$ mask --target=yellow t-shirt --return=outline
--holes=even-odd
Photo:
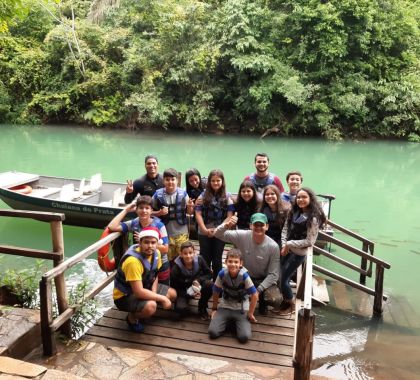
[[[130,255],[123,263],[121,268],[125,276],[127,283],[131,281],[142,281],[142,276],[144,272],[143,266],[140,260]],[[113,295],[113,299],[118,299],[126,295],[114,286]],[[159,270],[162,265],[161,254],[159,250],[157,250],[158,254],[158,261],[157,270]],[[148,259],[151,264],[152,262],[153,254]],[[138,247],[135,252],[140,252]]]

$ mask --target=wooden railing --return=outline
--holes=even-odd
[[[374,256],[374,242],[371,241],[329,220],[328,224],[336,230],[341,232],[357,240],[362,243],[362,248],[360,249],[321,231],[319,233],[319,238],[325,241],[338,246],[353,254],[358,255],[361,259],[360,267],[324,249],[315,246],[314,251],[360,274],[359,282],[354,281],[318,265],[314,263],[313,269],[321,273],[362,291],[370,295],[374,296],[373,310],[373,314],[378,315],[382,314],[383,310],[383,302],[387,297],[383,292],[384,269],[390,269],[390,264]],[[372,277],[372,265],[376,264],[375,277],[375,288],[372,289],[366,286],[366,277]]]
[[[313,257],[313,250],[310,248],[304,267],[303,274],[298,276],[298,284],[296,298],[301,300],[300,306],[297,311],[296,327],[296,331],[294,347],[293,363],[294,367],[294,379],[297,380],[309,379],[312,359],[314,333],[315,325],[315,315],[312,310],[312,279]]]
[[[65,218],[65,214],[56,213],[13,210],[0,210],[0,216],[9,217],[28,218],[44,222],[49,222],[51,230],[52,251],[41,250],[28,248],[4,245],[0,245],[0,252],[6,254],[17,255],[27,257],[44,259],[53,261],[53,266],[56,267],[60,265],[64,259],[64,248],[62,223]],[[67,294],[64,277],[65,276],[61,275],[55,278],[55,282],[57,297],[57,304],[59,313],[64,312],[67,308]],[[64,334],[69,335],[70,333],[70,323],[63,323],[61,330]]]
[[[115,232],[96,242],[60,264],[43,275],[40,284],[41,318],[41,330],[44,355],[50,356],[56,354],[56,347],[54,334],[63,324],[67,323],[78,309],[78,305],[68,307],[60,313],[58,317],[53,318],[52,307],[52,280],[63,276],[65,271],[69,269],[94,253],[100,248],[109,243],[115,240],[121,236],[120,232]],[[94,297],[110,283],[113,281],[116,272],[114,271],[96,285],[86,294],[81,302],[91,299]]]

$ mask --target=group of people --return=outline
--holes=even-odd
[[[229,322],[234,322],[238,340],[245,343],[251,336],[251,323],[256,321],[254,312],[258,302],[259,314],[266,314],[270,305],[274,314],[286,315],[294,312],[294,301],[290,281],[297,269],[304,261],[309,248],[315,244],[319,228],[325,223],[326,218],[314,192],[310,189],[301,187],[303,178],[299,171],[287,173],[286,181],[290,191],[285,191],[279,177],[269,172],[269,157],[264,153],[258,153],[255,157],[255,172],[244,179],[235,198],[227,192],[224,175],[221,170],[211,170],[207,178],[202,178],[198,169],[189,169],[185,175],[186,189],[178,188],[178,172],[174,169],[166,169],[161,176],[158,170],[158,159],[151,155],[145,157],[146,175],[134,181],[127,181],[125,199],[126,207],[107,225],[111,231],[132,232],[134,243],[121,258],[118,266],[113,295],[116,308],[128,312],[126,321],[131,331],[140,332],[144,329],[142,320],[151,317],[156,311],[158,302],[165,309],[173,308],[181,316],[188,312],[188,302],[192,299],[198,299],[198,311],[203,320],[210,319],[209,336],[214,339],[223,334]],[[189,229],[192,223],[196,225],[200,250],[198,256],[189,238]],[[236,247],[227,252],[224,268],[221,262],[225,243],[231,243]],[[135,211],[138,217],[126,222],[127,214]],[[208,302],[212,296],[212,313],[208,313]]]

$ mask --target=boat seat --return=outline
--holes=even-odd
[[[59,187],[53,187],[49,188],[33,188],[31,194],[30,192],[30,196],[38,197],[41,198],[45,198],[57,193],[61,191],[61,188]]]
[[[60,191],[59,200],[67,202],[72,200],[74,197],[74,192],[75,194],[74,188],[74,184],[72,183],[64,185],[63,185]]]

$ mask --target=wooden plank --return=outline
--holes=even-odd
[[[204,343],[198,342],[188,342],[188,344],[179,338],[164,337],[149,335],[146,330],[141,334],[137,334],[122,330],[117,330],[99,326],[94,326],[88,331],[87,335],[111,338],[117,340],[121,340],[138,344],[140,349],[148,350],[152,347],[158,348],[162,351],[162,347],[166,347],[184,352],[198,354],[205,354],[205,356],[215,356],[226,360],[238,358],[244,360],[256,363],[269,363],[275,365],[290,365],[291,361],[291,357],[277,354],[272,354],[257,352],[239,348],[241,346],[238,342],[236,347],[231,347],[223,351],[220,346],[214,344],[218,340],[212,341],[207,337],[208,341]],[[249,342],[242,346],[244,347],[249,346]]]
[[[176,326],[176,329],[179,330],[198,332],[207,334],[209,324],[198,319],[193,321],[186,321],[183,319],[177,321],[175,326],[173,320],[171,320],[160,318],[152,318],[147,321],[147,325],[160,326],[165,327],[169,327],[173,328]],[[293,346],[293,335],[285,335],[273,334],[265,332],[255,331],[254,327],[257,325],[253,323],[252,328],[253,331],[252,336],[252,340]],[[114,323],[109,321],[110,317],[103,317],[95,323],[98,325],[105,326]],[[125,318],[117,319],[114,318],[114,320],[124,320],[125,324]]]
[[[33,249],[29,248],[18,247],[6,245],[0,245],[0,253],[15,255],[27,257],[44,259],[49,260],[53,260],[57,258],[62,256],[62,254],[58,252],[52,252],[44,250]]]
[[[294,322],[290,319],[281,319],[284,326],[277,326],[269,323],[270,319],[266,317],[267,324],[261,323],[259,317],[259,322],[252,325],[252,331],[265,333],[269,334],[290,336],[293,337],[294,335]],[[173,312],[159,309],[153,318],[167,318],[172,320],[174,324],[178,323]],[[126,313],[113,308],[106,312],[105,316],[112,318],[125,319]],[[200,323],[204,325],[208,326],[208,321],[202,321],[195,315],[190,315],[182,318],[181,320],[187,323]]]
[[[165,352],[166,353],[172,353],[180,355],[189,355],[203,357],[210,357],[207,355],[193,354],[185,352],[180,352],[179,350],[171,349],[167,347],[151,347],[146,349],[149,351],[159,353]],[[116,344],[115,340],[102,337],[85,335],[82,339],[86,341],[98,343],[106,346],[111,347],[115,346]],[[293,366],[292,359],[290,359],[290,363],[286,365],[271,364],[267,363],[259,363],[259,365],[264,365],[264,367],[274,368],[281,369],[288,369]],[[136,349],[140,349],[139,345],[131,342],[119,341],[118,343],[118,347]],[[235,358],[232,358],[228,361],[237,364],[246,365],[250,366],[250,362],[247,360],[243,360]],[[214,357],[213,355],[212,359],[219,360],[226,360],[223,356],[219,357]]]
[[[332,284],[332,289],[335,300],[335,305],[336,303],[337,308],[344,310],[352,310],[352,306],[350,300],[350,295],[346,288],[346,286],[342,283],[340,282],[336,282]]]
[[[145,330],[143,334],[154,336],[149,339],[152,341],[157,337],[178,339],[184,341],[187,346],[191,344],[200,343],[212,344],[216,346],[224,347],[230,349],[231,347],[236,348],[240,346],[235,338],[231,336],[223,336],[212,341],[208,336],[207,331],[203,332],[197,332],[189,330],[178,329],[178,325],[164,326],[152,324],[148,320],[145,324]],[[292,347],[268,342],[263,342],[252,339],[246,345],[248,351],[253,351],[270,354],[283,355],[291,355]],[[127,325],[125,321],[114,319],[104,319],[95,325],[116,330],[127,331]]]
[[[320,301],[325,303],[329,303],[330,300],[325,280],[319,276],[313,276],[312,281],[313,292],[313,296]]]
[[[0,210],[0,216],[28,218],[34,219],[40,221],[48,222],[55,221],[65,221],[65,214],[48,212],[34,211],[11,210]]]

